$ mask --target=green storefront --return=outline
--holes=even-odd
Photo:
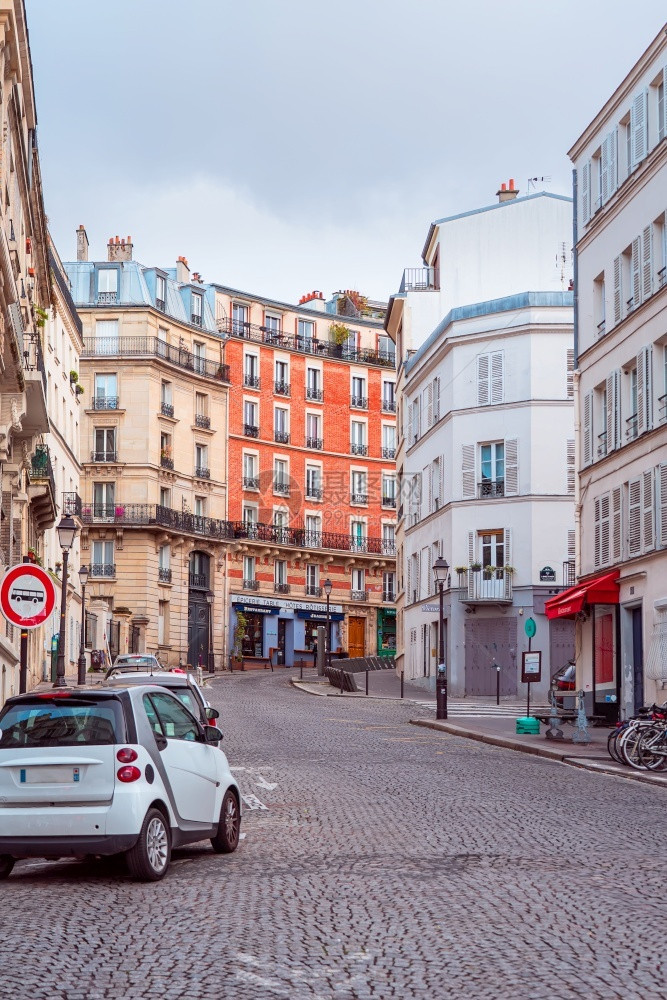
[[[396,612],[395,608],[378,609],[377,616],[377,654],[380,656],[394,656],[396,651]]]

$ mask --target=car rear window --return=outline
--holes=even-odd
[[[195,696],[190,688],[180,687],[176,688],[169,688],[195,717],[199,718],[200,714],[200,706]]]
[[[0,715],[0,750],[18,747],[46,747],[80,745],[106,745],[125,742],[125,728],[121,703],[114,699],[95,701],[53,699],[52,701],[40,699],[29,703],[10,704]]]
[[[134,657],[122,658],[118,658],[114,664],[114,668],[129,667],[127,666],[138,667],[155,666],[157,660],[151,656],[132,656]]]

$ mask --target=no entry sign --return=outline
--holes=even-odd
[[[54,584],[48,573],[40,567],[30,563],[23,563],[8,569],[5,573],[0,584],[0,609],[5,618],[11,623],[20,627],[30,629],[36,628],[49,618],[55,606],[56,594]]]

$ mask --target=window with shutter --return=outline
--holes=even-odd
[[[635,479],[628,482],[628,555],[631,556],[640,554],[641,548],[641,525],[642,513],[641,490],[641,479]]]
[[[591,160],[589,160],[583,164],[581,176],[582,204],[582,219],[585,224],[591,219]]]
[[[566,358],[566,392],[567,398],[573,398],[574,394],[574,349],[567,349]]]
[[[642,247],[642,300],[645,300],[652,295],[653,277],[653,226],[649,225],[643,230],[641,243]]]
[[[595,568],[600,567],[600,497],[594,498],[594,564]]]
[[[646,89],[635,96],[632,102],[630,116],[632,169],[638,166],[645,158],[647,154],[648,138],[648,90]]]
[[[476,574],[471,568],[478,560],[476,549],[477,536],[475,531],[468,531],[468,565],[467,582],[468,598],[474,597],[475,591],[475,584]]]
[[[436,423],[440,417],[440,378],[436,376],[433,380],[432,402],[433,408],[433,422]]]
[[[487,405],[490,399],[489,386],[490,388],[489,356],[488,354],[478,355],[477,362],[477,405]]]
[[[518,439],[515,438],[511,439],[506,439],[504,451],[505,455],[505,481],[504,490],[506,496],[513,496],[518,495],[519,491],[518,478]]]
[[[653,426],[653,345],[649,344],[644,347],[638,356],[638,371],[641,367],[644,386],[642,414],[643,425],[646,430],[650,430]]]
[[[491,403],[502,403],[504,396],[504,356],[502,352],[494,352],[491,356],[491,388],[490,399]]]
[[[632,297],[628,305],[629,310],[637,308],[641,301],[641,235],[632,240],[631,251],[631,273]]]
[[[621,487],[616,487],[611,492],[611,516],[612,520],[611,529],[611,541],[612,551],[611,556],[613,562],[620,562],[622,555],[622,491]]]
[[[583,398],[583,463],[584,467],[589,465],[593,460],[593,393],[592,391],[585,394]]]
[[[616,324],[621,321],[623,314],[622,289],[622,255],[618,255],[613,262],[613,293],[614,323]]]
[[[662,69],[662,77],[658,87],[658,103],[657,107],[658,113],[658,140],[661,141],[667,134],[667,66]]]
[[[663,463],[658,466],[657,473],[658,478],[657,489],[658,494],[660,543],[662,547],[667,547],[667,463]]]
[[[475,497],[476,493],[475,444],[462,445],[462,499],[471,499]]]
[[[429,383],[422,392],[422,404],[423,426],[425,432],[427,430],[432,426],[433,422],[432,394],[432,383]]]
[[[642,552],[651,551],[655,546],[655,522],[654,499],[654,471],[651,469],[642,473]]]
[[[576,552],[575,531],[574,529],[568,529],[567,536],[567,550],[568,560],[574,560]]]
[[[601,196],[603,205],[609,199],[616,190],[618,185],[617,157],[618,137],[618,129],[616,128],[607,135],[602,144],[601,153]]]
[[[608,492],[599,498],[600,502],[600,565],[608,565],[610,558],[610,496]]]
[[[512,566],[511,536],[511,528],[504,528],[504,559],[505,565]]]
[[[606,382],[606,449],[607,453],[619,447],[621,443],[620,423],[621,419],[620,406],[620,386],[621,374],[620,370],[615,370],[608,375]]]
[[[567,494],[574,494],[575,488],[575,443],[573,439],[567,440]]]
[[[412,404],[412,414],[411,427],[412,443],[418,440],[420,432],[420,421],[419,398],[417,398]]]

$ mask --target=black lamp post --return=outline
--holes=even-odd
[[[207,667],[209,674],[214,672],[213,634],[213,626],[212,622],[214,595],[212,591],[209,590],[206,595],[209,613],[208,616],[208,629],[209,633],[208,640],[208,660]]]
[[[324,589],[326,596],[326,624],[325,647],[325,664],[330,666],[331,639],[330,626],[330,597],[332,589],[332,582],[328,577],[324,584]]]
[[[68,561],[69,553],[77,531],[77,526],[73,519],[70,515],[65,515],[57,527],[59,543],[63,553],[62,586],[60,623],[56,679],[54,683],[55,688],[65,687],[65,651],[66,629],[67,590],[68,576]]]
[[[449,565],[443,557],[437,557],[433,567],[434,578],[439,591],[439,661],[436,681],[437,719],[447,719],[447,671],[445,661],[444,626],[444,588],[447,582],[449,573]]]
[[[78,685],[84,685],[86,681],[85,637],[85,592],[89,574],[88,566],[82,565],[79,571],[79,577],[81,585],[81,627],[80,646],[78,662],[78,676],[77,681]]]

